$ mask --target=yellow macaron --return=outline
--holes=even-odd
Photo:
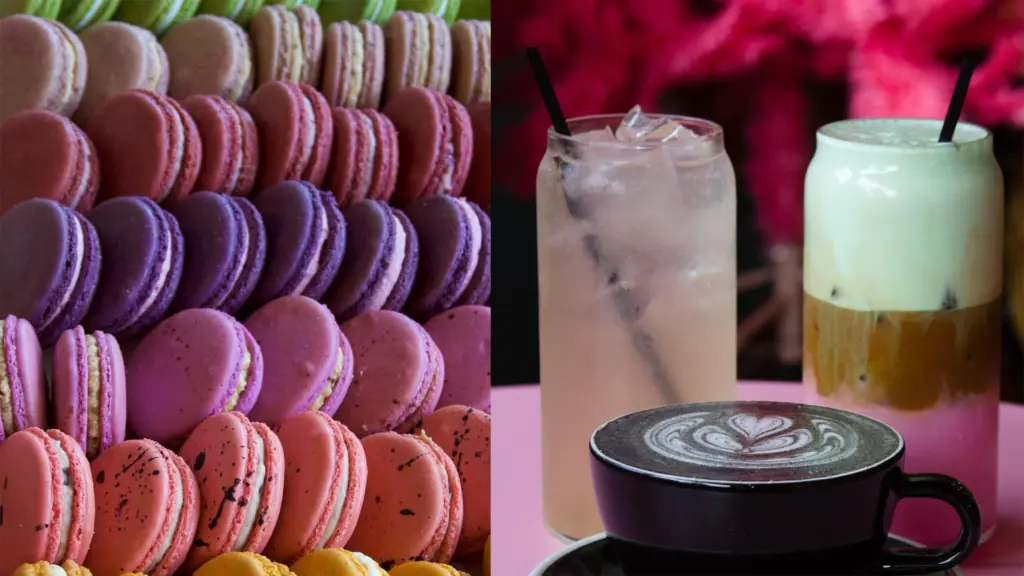
[[[416,561],[402,564],[392,569],[389,576],[470,576],[462,572],[451,566],[443,564],[423,561]]]
[[[81,566],[70,560],[65,562],[61,565],[53,564],[43,561],[30,564],[23,564],[17,568],[11,576],[93,576],[90,570]]]
[[[215,557],[208,561],[195,572],[193,576],[295,576],[286,566],[276,563],[261,555],[248,552],[232,552]]]
[[[363,554],[341,549],[322,549],[314,551],[295,562],[291,567],[292,572],[297,576],[389,576],[387,572],[377,564],[374,560]]]

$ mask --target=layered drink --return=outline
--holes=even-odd
[[[1003,221],[1003,178],[992,153],[992,135],[982,127],[960,122],[951,143],[938,143],[941,121],[914,119],[868,119],[837,122],[819,129],[817,150],[807,173],[805,190],[804,383],[809,401],[864,413],[894,426],[906,438],[906,472],[940,472],[956,478],[968,486],[980,505],[985,536],[990,535],[995,523],[1001,320]],[[936,501],[906,500],[898,506],[892,532],[929,546],[954,542],[961,527],[955,511]]]

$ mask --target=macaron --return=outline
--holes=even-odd
[[[458,18],[462,19],[491,20],[491,4],[490,0],[461,0],[461,4],[458,13]]]
[[[53,355],[53,413],[55,426],[77,441],[87,457],[92,459],[125,439],[126,403],[124,360],[120,346],[114,337],[102,332],[87,333],[79,326],[65,332],[57,342]]]
[[[386,22],[394,12],[396,8],[397,0],[320,0],[318,11],[324,23],[329,24],[340,21],[348,21],[354,23],[366,20],[380,25]]]
[[[402,564],[393,568],[389,572],[390,576],[469,576],[468,574],[446,564],[422,561],[415,561]]]
[[[284,484],[284,455],[279,438],[264,424],[251,422],[240,412],[224,412],[208,418],[191,433],[179,453],[195,473],[201,497],[199,525],[185,564],[187,570],[194,570],[216,556],[233,551],[260,553],[273,533],[281,507]]]
[[[424,418],[422,429],[452,460],[458,470],[464,505],[463,523],[455,554],[459,558],[482,552],[491,531],[491,416],[485,412],[466,406],[450,405],[439,409]]]
[[[53,564],[43,561],[30,564],[23,564],[17,568],[11,576],[93,576],[91,571],[87,568],[83,567],[72,561],[66,561],[62,564]]]
[[[259,347],[243,325],[225,313],[210,309],[189,309],[166,319],[142,339],[126,364],[127,424],[136,437],[151,438],[170,448],[177,448],[193,430],[208,417],[221,412],[238,411],[245,414],[251,410],[262,386],[263,360]]]
[[[261,86],[253,95],[248,106],[259,131],[261,161],[256,184],[260,190],[286,180],[305,180],[318,187],[322,185],[330,157],[333,134],[333,122],[329,105],[321,94],[310,86],[288,82],[272,81]]]
[[[353,353],[347,338],[340,330],[333,316],[325,306],[305,296],[287,296],[269,302],[257,310],[246,320],[245,325],[260,347],[264,360],[264,376],[260,395],[249,415],[251,419],[275,427],[291,415],[309,411],[320,411],[332,417],[336,412],[350,385],[353,375]]]
[[[199,0],[149,0],[145,1],[123,0],[114,15],[114,19],[142,27],[150,30],[158,36],[162,35],[173,26],[184,22],[195,15],[199,5]]]
[[[0,508],[5,512],[0,528],[0,574],[10,574],[22,564],[43,561],[58,564],[69,560],[82,564],[94,536],[95,510],[94,488],[88,461],[77,442],[59,430],[44,431],[38,428],[29,428],[11,435],[0,447],[0,473],[4,486],[0,493]]]
[[[109,98],[121,92],[137,88],[165,94],[170,80],[170,66],[167,55],[154,34],[148,30],[122,22],[103,22],[84,29],[79,35],[89,63],[88,77],[80,104],[73,118],[80,126],[86,126],[95,110]]]
[[[491,201],[491,106],[490,102],[479,102],[468,107],[474,141],[470,167],[463,193],[465,197],[489,212]]]
[[[230,19],[209,15],[200,15],[173,27],[162,37],[161,42],[170,64],[171,76],[167,94],[180,101],[194,95],[215,95],[233,102],[244,102],[251,93],[255,76],[255,67],[249,39],[244,29]]]
[[[263,556],[249,552],[230,552],[213,558],[194,573],[194,576],[294,576],[287,566],[275,563]]]
[[[43,109],[33,109],[20,112],[0,122],[0,177],[0,213],[20,202],[34,197],[51,199],[71,208],[87,211],[95,201],[100,181],[99,161],[93,144],[79,127],[65,117]]]
[[[105,451],[92,462],[91,469],[96,492],[96,534],[85,563],[99,576],[114,576],[129,572],[141,572],[150,576],[172,576],[184,561],[195,536],[199,519],[200,495],[196,479],[185,460],[153,440],[128,440]]]
[[[425,87],[444,93],[448,90],[451,79],[452,53],[452,42],[450,30],[442,17],[431,14],[399,10],[390,17],[384,27],[388,55],[385,88],[385,99],[389,101],[407,87],[416,86]]]
[[[293,9],[293,13],[298,21],[302,48],[302,63],[298,82],[315,87],[319,87],[322,68],[322,60],[324,45],[324,34],[323,25],[315,8],[303,3]]]
[[[181,284],[170,309],[177,311],[192,308],[212,308],[231,314],[239,310],[252,293],[264,268],[267,251],[267,236],[262,216],[248,200],[210,192],[197,192],[175,205],[172,212],[179,222],[184,239],[185,255]]]
[[[415,284],[405,308],[405,312],[417,319],[426,319],[465,301],[465,294],[475,304],[484,302],[489,294],[489,260],[490,256],[489,237],[485,243],[485,235],[489,235],[489,218],[477,207],[464,199],[447,196],[436,196],[419,201],[408,208],[407,213],[419,237],[421,258]]]
[[[359,200],[370,198],[387,202],[394,192],[399,171],[398,144],[398,133],[389,118],[374,110],[335,108],[332,113],[334,129],[334,142],[324,187],[333,193],[339,204],[344,208]]]
[[[0,398],[0,443],[18,431],[34,427],[43,428],[47,427],[47,385],[44,369],[42,350],[35,332],[30,323],[10,315],[0,321],[0,365],[3,369],[0,373],[0,389],[5,392]]]
[[[345,321],[370,310],[401,310],[410,294],[417,270],[419,257],[419,245],[415,231],[406,215],[378,200],[360,200],[345,211],[347,226],[347,248],[338,276],[322,300],[339,321]]]
[[[121,196],[145,196],[159,203],[178,201],[192,191],[199,171],[202,154],[202,145],[195,123],[177,101],[156,92],[132,88],[106,100],[93,114],[87,127],[87,133],[94,143],[99,154],[103,183],[101,195],[104,199]]]
[[[330,548],[314,551],[302,558],[291,566],[292,572],[297,576],[388,576],[386,572],[371,558],[363,554],[338,548]]]
[[[357,369],[351,386],[335,417],[360,437],[386,431],[409,432],[419,425],[423,417],[433,411],[439,399],[444,378],[444,366],[443,359],[435,343],[420,325],[398,312],[378,310],[364,313],[342,324],[341,329],[348,336],[354,352]]]
[[[90,27],[110,20],[122,0],[51,0],[51,3],[60,4],[59,20],[75,32],[80,32]]]
[[[0,0],[0,18],[16,14],[22,14],[36,16],[49,19],[56,19],[61,7],[61,0]]]
[[[105,257],[96,294],[82,324],[89,330],[99,330],[123,339],[131,339],[150,329],[164,317],[178,289],[182,273],[184,257],[184,239],[176,219],[150,199],[142,197],[121,197],[109,200],[89,211],[87,217],[97,231],[101,249]]]
[[[395,125],[399,136],[399,156],[402,162],[393,203],[402,208],[420,198],[443,194],[455,196],[461,195],[469,170],[473,148],[473,133],[470,118],[465,108],[449,96],[421,87],[413,87],[404,90],[389,100],[383,111]]]
[[[452,25],[451,32],[453,47],[453,58],[451,80],[451,93],[454,98],[466,106],[478,102],[490,101],[491,77],[491,29],[489,21],[471,20],[459,20]]]
[[[323,47],[323,36],[322,25],[316,11],[308,7],[300,6],[293,10],[283,5],[266,3],[258,12],[249,24],[249,34],[255,50],[257,66],[256,75],[257,87],[273,81],[285,81],[305,84],[314,86],[318,85]]]
[[[445,380],[438,406],[464,405],[490,413],[491,405],[491,308],[478,305],[469,305],[456,307],[435,316],[425,323],[424,327],[431,336],[441,352],[445,363]]]
[[[386,432],[363,438],[363,445],[367,461],[367,485],[365,501],[356,527],[347,549],[361,552],[377,560],[385,570],[415,560],[446,563],[452,559],[463,521],[463,497],[457,470],[451,459],[426,435],[411,435]]]
[[[225,98],[211,95],[195,95],[183,100],[182,105],[195,121],[202,144],[203,154],[201,166],[195,186],[197,190],[211,191],[236,196],[248,196],[254,187],[259,161],[259,144],[255,122],[247,110]]]
[[[206,14],[225,18],[236,21],[242,12],[247,3],[247,0],[201,0],[197,13],[201,15]],[[262,0],[258,3],[262,6]]]
[[[445,20],[446,24],[451,25],[455,20],[461,5],[461,0],[397,0],[397,9],[401,11],[413,11],[440,16]]]
[[[0,93],[0,122],[23,110],[40,108],[71,117],[81,101],[88,73],[87,59],[81,42],[75,34],[64,25],[49,19],[19,14],[5,18],[0,29],[0,86],[5,87]]]
[[[318,300],[328,288],[338,272],[345,251],[346,237],[346,226],[344,218],[333,197],[328,193],[318,190],[309,182],[285,181],[264,190],[254,202],[266,225],[268,241],[266,264],[261,277],[247,305],[248,309],[254,309],[274,299],[290,295],[304,295]]]
[[[266,556],[289,565],[316,550],[344,548],[354,530],[363,504],[367,472],[365,455],[359,439],[344,426],[323,412],[307,411],[288,417],[277,430],[284,451],[285,461],[284,495],[282,509],[277,526],[265,550]]]
[[[321,90],[332,107],[379,109],[386,72],[385,63],[385,41],[383,29],[371,20],[363,20],[356,24],[346,21],[336,22],[328,26],[324,35],[325,41]]]
[[[248,27],[252,20],[264,5],[264,0],[243,0],[241,7],[236,16],[232,17],[235,21],[244,27]],[[219,2],[223,2],[228,5],[234,0],[204,0],[204,3],[211,2],[215,7]]]
[[[33,199],[17,205],[0,215],[0,317],[12,315],[28,320],[37,332],[42,347],[51,347],[65,330],[81,323],[94,297],[100,273],[102,259],[98,236],[93,225],[80,214],[51,200]]]

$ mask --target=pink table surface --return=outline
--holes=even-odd
[[[526,576],[547,557],[564,545],[546,531],[543,521],[541,486],[539,386],[494,388],[492,399],[493,410],[492,453],[492,576]],[[976,552],[963,569],[967,576],[1024,576],[1024,406],[1003,404],[1000,414],[1000,438],[999,509],[998,528],[992,539]],[[794,384],[749,382],[740,384],[740,398],[755,400],[800,401],[801,388]]]

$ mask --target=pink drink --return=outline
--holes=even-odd
[[[1002,176],[992,154],[992,136],[982,127],[961,123],[951,144],[937,144],[940,121],[876,119],[838,122],[819,129],[817,150],[806,177],[805,235],[804,382],[808,401],[859,412],[879,419],[896,428],[905,437],[907,473],[943,473],[963,482],[979,502],[984,540],[995,527],[1002,281],[1003,193]],[[953,509],[937,501],[907,500],[898,506],[891,532],[927,545],[945,545],[956,539],[961,525]]]

